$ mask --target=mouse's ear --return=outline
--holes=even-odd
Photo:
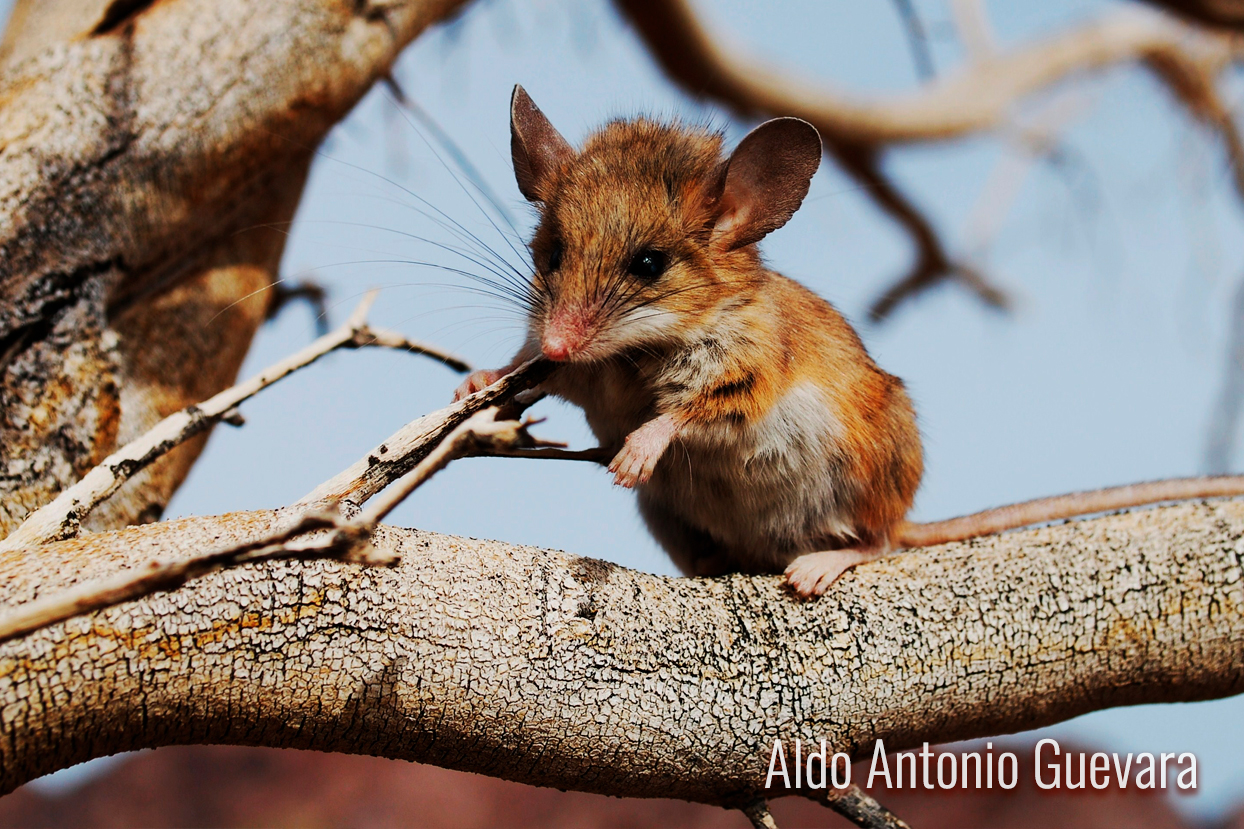
[[[740,143],[725,163],[712,238],[714,244],[732,250],[758,241],[769,233],[783,226],[798,208],[807,194],[811,179],[820,163],[822,148],[818,132],[810,123],[797,118],[785,117],[768,121],[752,130]]]
[[[513,164],[519,189],[529,201],[546,201],[550,194],[549,185],[558,167],[574,155],[573,149],[557,131],[520,85],[515,85],[511,101],[511,147]]]

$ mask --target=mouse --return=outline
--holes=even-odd
[[[456,400],[481,390],[530,360],[544,358],[557,366],[538,389],[580,407],[595,437],[610,453],[615,484],[635,490],[643,522],[682,572],[689,575],[782,574],[791,592],[804,599],[823,595],[847,570],[895,551],[961,540],[1064,518],[1164,501],[1243,494],[1244,478],[1229,476],[1167,480],[1041,499],[938,522],[907,521],[923,472],[923,449],[914,407],[902,381],[878,367],[852,325],[826,299],[766,266],[757,243],[786,224],[805,199],[824,150],[817,129],[799,118],[779,117],[754,127],[727,155],[719,130],[640,117],[608,122],[575,150],[519,85],[511,96],[511,154],[519,192],[537,208],[525,340],[507,367],[473,372],[455,392]]]

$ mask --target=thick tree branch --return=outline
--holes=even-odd
[[[1244,31],[1244,0],[1146,0],[1153,5],[1162,7],[1206,25]]]
[[[462,0],[417,0],[389,3],[283,0],[262,4],[192,0],[129,4],[92,0],[18,0],[0,54],[0,410],[0,536],[9,531],[123,444],[141,435],[163,418],[232,384],[251,337],[264,318],[284,238],[268,229],[292,218],[313,146],[390,67],[401,48],[423,29],[459,9]],[[137,475],[91,519],[94,528],[156,518],[202,446],[202,435]]]
[[[1244,572],[1244,503],[1170,507],[1021,532],[897,556],[859,567],[818,602],[795,602],[774,578],[685,579],[656,577],[561,553],[382,527],[373,538],[378,551],[403,558],[396,569],[354,568],[331,562],[276,562],[213,573],[178,590],[68,621],[0,647],[0,785],[6,790],[39,775],[104,753],[173,743],[228,742],[358,752],[411,759],[538,784],[621,795],[676,797],[740,808],[780,793],[762,788],[774,738],[824,738],[835,748],[861,758],[879,737],[891,748],[976,737],[1044,725],[1111,705],[1212,698],[1244,691]],[[181,560],[222,544],[242,544],[279,530],[289,513],[256,512],[155,524],[2,554],[0,600],[11,607],[154,558]]]
[[[225,568],[285,559],[309,560],[327,558],[366,564],[391,566],[397,559],[375,555],[369,544],[370,533],[365,528],[343,521],[335,511],[312,512],[303,515],[271,535],[176,561],[153,561],[102,580],[85,582],[67,590],[28,603],[0,615],[0,642],[5,642],[72,618],[180,587],[192,580]],[[303,537],[320,530],[334,530],[328,538],[307,544]]]

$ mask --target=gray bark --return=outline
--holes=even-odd
[[[761,793],[774,737],[826,738],[832,748],[865,757],[878,737],[891,748],[996,734],[1044,725],[1106,706],[1219,697],[1244,691],[1244,502],[1170,507],[1026,531],[894,557],[858,568],[818,602],[797,602],[783,592],[777,578],[667,579],[557,552],[383,527],[377,544],[404,557],[396,570],[365,569],[328,562],[282,563],[224,571],[177,590],[64,623],[0,648],[0,787],[7,790],[35,776],[103,754],[151,746],[206,742],[312,748],[411,759],[525,782],[619,795],[671,797],[737,806]],[[3,561],[0,602],[13,603],[158,557],[182,556],[245,540],[272,528],[280,514],[260,511],[150,525],[63,542]]]
[[[116,449],[163,417],[231,385],[253,335],[265,317],[285,236],[267,225],[285,223],[293,214],[313,149],[420,31],[454,11],[462,0],[414,0],[402,3],[343,0],[167,0],[157,3],[126,0],[25,0],[19,3],[0,50],[0,411],[0,536]],[[94,519],[97,530],[157,518],[203,445],[198,439],[138,476]]]

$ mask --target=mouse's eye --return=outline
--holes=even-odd
[[[564,251],[561,241],[555,241],[551,247],[548,259],[547,270],[551,272],[559,269],[561,264]]]
[[[665,270],[667,266],[667,257],[665,253],[657,250],[649,249],[639,251],[631,261],[628,267],[628,273],[637,277],[650,280],[660,276]]]

